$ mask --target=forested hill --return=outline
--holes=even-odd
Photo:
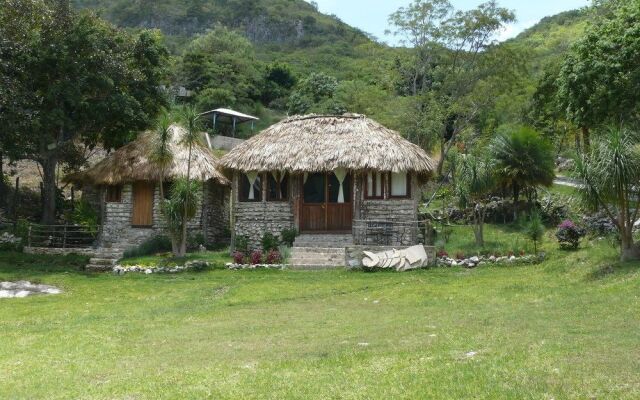
[[[334,16],[328,16],[317,11],[316,6],[302,0],[74,0],[75,5],[80,8],[91,8],[99,11],[102,16],[118,26],[140,28],[159,28],[174,43],[179,43],[188,38],[220,24],[241,32],[254,43],[265,45],[274,44],[291,47],[314,47],[329,43],[344,42],[359,44],[369,41],[365,33],[342,22]]]

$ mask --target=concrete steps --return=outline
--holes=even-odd
[[[307,270],[320,269],[343,268],[346,264],[346,252],[344,247],[335,247],[331,248],[327,247],[293,247],[291,253],[289,263],[292,269],[300,269]]]
[[[90,259],[88,264],[85,267],[86,270],[91,271],[110,271],[116,265],[117,261],[123,257],[124,250],[115,248],[99,248]]]

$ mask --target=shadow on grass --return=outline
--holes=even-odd
[[[599,281],[604,279],[624,277],[630,275],[636,274],[640,272],[640,261],[634,261],[632,262],[620,262],[601,265],[586,275],[585,280],[588,281]]]
[[[93,275],[82,270],[88,262],[88,257],[77,255],[56,256],[46,255],[35,255],[16,252],[0,252],[0,273],[9,274],[17,276],[27,276],[51,274],[72,273],[90,276]]]

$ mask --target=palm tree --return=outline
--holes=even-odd
[[[171,126],[172,122],[170,114],[165,110],[163,110],[155,124],[155,135],[152,145],[152,149],[150,157],[151,161],[157,165],[159,169],[159,181],[160,199],[165,200],[164,191],[164,178],[166,169],[170,166],[173,161],[173,154],[170,147],[172,136]]]
[[[532,194],[537,186],[551,186],[555,177],[554,155],[552,145],[534,130],[526,127],[522,127],[510,133],[498,135],[492,142],[490,146],[490,152],[495,161],[496,172],[501,183],[507,187],[511,187],[513,192],[514,212],[514,219],[517,219],[517,206],[520,194],[523,190],[529,193],[528,200],[532,201]]]
[[[456,188],[461,207],[473,206],[473,214],[474,230],[476,245],[480,247],[484,247],[484,241],[483,230],[486,211],[486,201],[491,192],[495,187],[495,176],[492,166],[486,161],[472,155],[464,155],[459,166],[458,177],[456,184]]]
[[[622,261],[640,258],[640,248],[634,243],[633,234],[633,226],[637,219],[640,208],[640,152],[638,146],[640,138],[638,133],[612,127],[605,136],[596,140],[590,151],[577,158],[575,173],[584,182],[584,186],[580,190],[583,199],[591,205],[598,205],[611,220],[619,232],[621,248],[621,257]]]
[[[156,122],[150,157],[151,161],[157,165],[159,169],[159,178],[160,208],[168,224],[170,224],[170,212],[165,198],[164,187],[164,180],[166,169],[172,164],[174,157],[170,145],[172,138],[172,131],[171,127],[172,121],[171,115],[164,109]],[[171,235],[172,239],[172,248],[174,255],[178,256],[179,248],[175,239],[175,235]]]
[[[190,204],[190,199],[193,195],[192,193],[193,185],[191,185],[191,163],[192,149],[194,145],[200,145],[202,130],[201,117],[194,106],[185,106],[181,111],[180,116],[185,129],[185,132],[181,140],[180,144],[189,148],[188,149],[186,183],[185,187],[188,189],[185,193],[185,206],[183,209],[182,228],[182,232],[179,252],[181,257],[186,254],[187,238],[188,207],[186,205]]]

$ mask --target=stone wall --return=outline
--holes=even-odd
[[[283,229],[289,229],[294,227],[293,201],[279,202],[270,202],[266,201],[266,185],[263,185],[262,202],[240,202],[238,198],[238,174],[234,174],[233,182],[234,218],[234,237],[243,236],[248,237],[250,248],[261,248],[261,239],[266,232],[270,232],[279,237]]]
[[[166,223],[161,213],[159,187],[155,186],[154,194],[153,217],[152,227],[131,227],[133,201],[132,184],[126,184],[122,186],[121,202],[104,203],[104,208],[102,220],[101,246],[127,249],[138,245],[151,237],[162,234],[166,234]],[[228,190],[212,182],[208,182],[203,186],[202,199],[213,202],[204,204],[207,212],[203,213],[203,202],[199,203],[195,217],[189,221],[188,228],[190,236],[201,232],[205,237],[205,242],[212,244],[223,239],[225,231],[223,227],[228,226],[228,219],[224,217],[229,213],[219,209],[225,205],[225,198],[228,199]],[[202,228],[206,225],[207,229]]]
[[[210,137],[211,143],[211,147],[215,149],[230,150],[234,148],[246,140],[219,135],[211,135]]]
[[[203,206],[203,232],[207,243],[211,245],[221,243],[228,244],[230,239],[231,232],[230,225],[230,189],[217,184],[212,181],[206,182]]]
[[[23,252],[29,254],[57,255],[65,255],[74,254],[87,256],[92,257],[96,254],[96,249],[90,248],[60,248],[38,247],[24,247]]]
[[[350,268],[357,268],[362,266],[363,252],[367,251],[375,253],[379,253],[395,249],[400,250],[406,247],[380,246],[375,246],[371,245],[367,246],[361,245],[354,245],[346,247],[346,265]],[[436,249],[432,246],[424,246],[428,257],[428,264],[432,266],[436,265]]]

